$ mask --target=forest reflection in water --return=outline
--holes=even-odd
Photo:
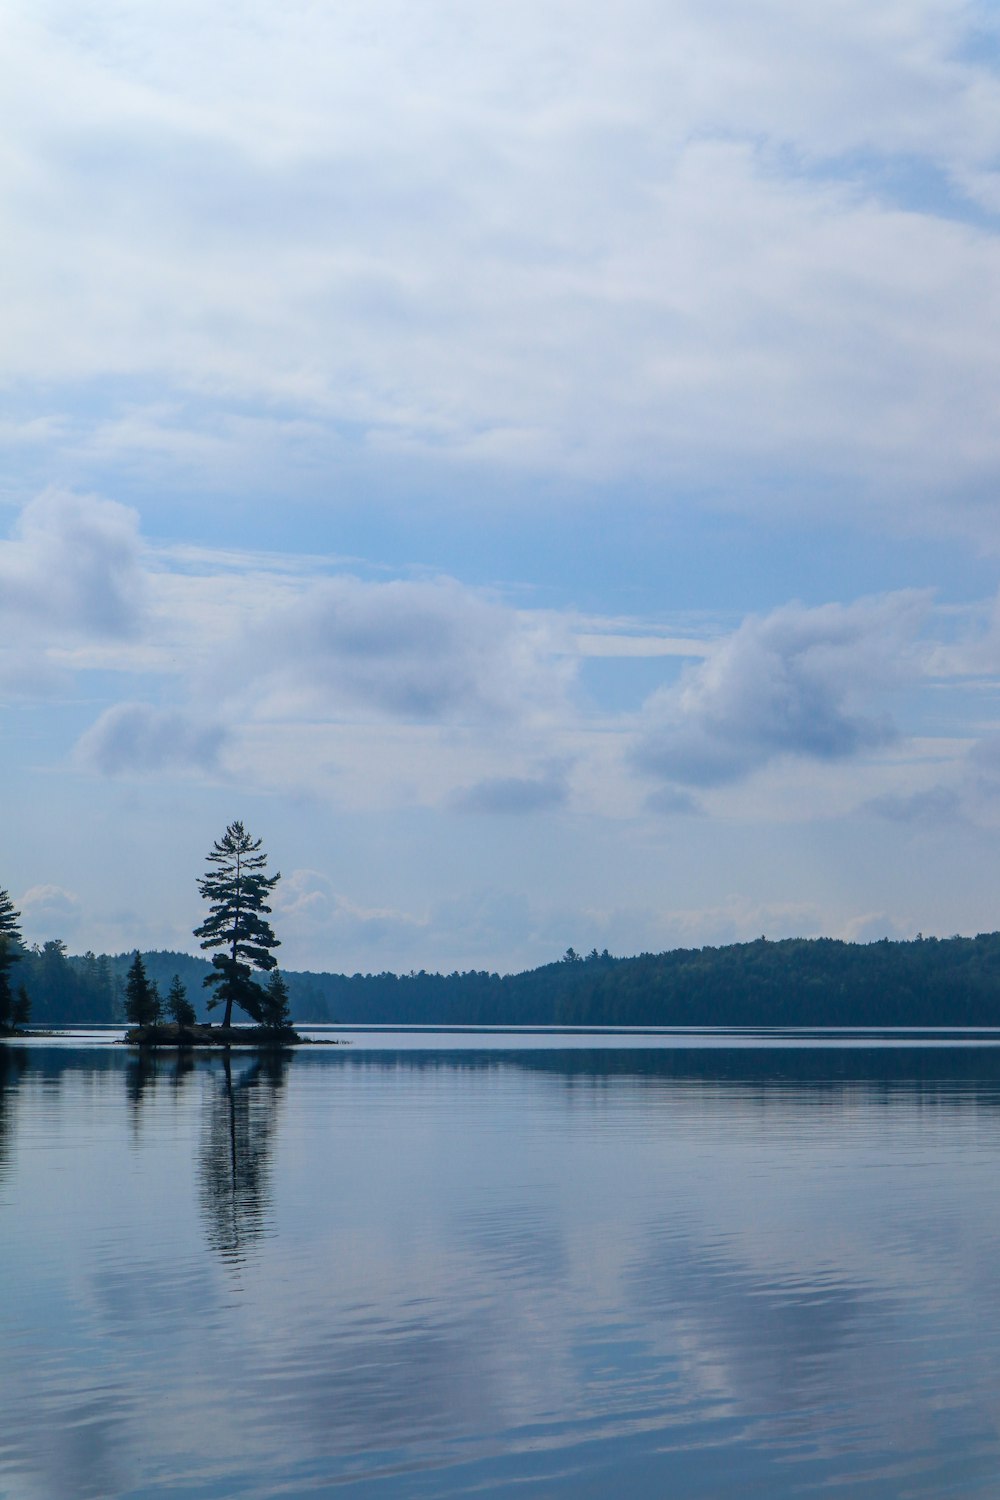
[[[993,1495],[1000,1454],[995,1409],[1000,1359],[992,1334],[1000,1315],[1000,1048],[994,1045],[817,1045],[804,1039],[735,1039],[623,1048],[469,1038],[458,1048],[384,1037],[289,1055],[133,1056],[116,1047],[0,1047],[0,1269],[8,1292],[0,1311],[0,1397],[7,1419],[0,1441],[0,1494],[35,1500],[185,1494],[197,1500],[349,1490],[394,1500],[485,1492],[502,1496],[799,1496],[819,1487],[854,1497]]]

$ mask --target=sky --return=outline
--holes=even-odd
[[[337,2],[8,0],[0,17],[0,286],[0,882],[21,909],[26,940],[64,939],[72,950],[197,949],[198,880],[213,842],[238,818],[268,850],[283,965],[336,971],[520,969],[594,947],[620,954],[797,934],[867,940],[996,930],[1000,913],[1000,10],[957,0],[718,0]]]

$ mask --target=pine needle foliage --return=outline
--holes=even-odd
[[[161,1019],[161,1002],[156,985],[149,980],[140,953],[136,951],[126,978],[125,991],[125,1016],[130,1025],[141,1028],[155,1025]]]
[[[18,1005],[21,991],[16,999],[11,987],[10,976],[11,966],[21,958],[22,940],[20,928],[20,912],[16,910],[7,890],[0,890],[0,1027],[4,1029],[24,1023],[18,1020],[18,1014],[24,1007]]]
[[[12,939],[18,944],[22,942],[20,928],[20,912],[16,910],[10,897],[6,890],[0,890],[0,937]]]
[[[291,1016],[287,985],[279,969],[276,968],[270,973],[267,984],[264,988],[261,1006],[261,1024],[269,1030],[276,1032],[286,1031],[291,1025]]]
[[[168,1012],[179,1027],[189,1027],[195,1024],[197,1018],[194,1007],[188,998],[186,988],[178,975],[174,974],[167,996],[166,1007]]]
[[[209,903],[210,914],[194,932],[203,949],[222,949],[213,956],[214,971],[203,982],[216,991],[208,1002],[209,1008],[225,1003],[223,1026],[230,1027],[234,1003],[256,1020],[261,992],[251,978],[253,969],[268,972],[277,966],[271,950],[280,945],[267,918],[271,910],[267,899],[281,875],[266,875],[267,854],[262,851],[262,839],[253,839],[240,821],[230,824],[221,840],[216,840],[207,858],[210,871],[197,882],[201,896]]]

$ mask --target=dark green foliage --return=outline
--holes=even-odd
[[[109,1022],[122,1017],[121,1005],[116,1008],[109,961],[93,960],[93,954],[83,958],[69,957],[64,942],[53,938],[40,947],[23,950],[19,978],[30,999],[32,1012],[36,1023],[68,1025]]]
[[[201,992],[205,977],[212,970],[209,961],[204,958],[169,950],[143,951],[143,959],[147,974],[151,979],[155,979],[163,992],[168,992],[175,977],[179,977],[196,1009],[201,1007]],[[131,953],[113,956],[109,961],[115,981],[122,989],[126,972],[132,957]]]
[[[11,983],[11,967],[22,957],[22,942],[19,924],[20,914],[15,908],[6,890],[0,890],[0,1030],[21,1024],[15,1018],[15,998]]]
[[[231,1025],[232,1009],[236,1004],[256,1020],[260,991],[252,978],[252,970],[271,971],[277,964],[270,950],[280,945],[267,919],[271,909],[266,901],[281,875],[266,876],[267,855],[262,852],[262,839],[252,839],[239,821],[229,825],[222,839],[215,842],[207,858],[212,869],[198,881],[200,894],[210,905],[210,915],[194,932],[203,949],[223,949],[212,957],[213,971],[203,983],[215,989],[208,1008],[225,1003],[224,1027]]]
[[[828,939],[755,942],[720,948],[690,949],[618,959],[605,952],[508,976],[485,972],[345,975],[283,972],[290,1006],[299,1020],[371,1023],[626,1026],[663,1025],[724,1026],[991,1026],[1000,1023],[1000,938],[1000,934],[856,945]],[[34,1024],[78,1024],[115,1019],[112,989],[88,990],[84,960],[66,957],[64,945],[56,941],[24,953],[18,971],[32,1000]],[[143,954],[148,975],[166,988],[175,973],[194,991],[210,971],[206,960],[176,953]],[[131,954],[96,963],[108,971],[113,985],[122,985]],[[250,1016],[261,1022],[264,991],[248,977]]]
[[[16,945],[20,946],[22,941],[20,927],[20,912],[14,908],[13,902],[6,890],[0,890],[0,937],[12,940]]]
[[[270,972],[267,984],[263,990],[263,997],[260,1009],[260,1023],[269,1030],[280,1031],[288,1029],[291,1025],[291,1016],[288,997],[288,987],[280,971],[276,968]]]
[[[23,985],[19,983],[13,996],[13,1009],[10,1023],[15,1029],[19,1026],[26,1026],[31,1019],[31,999]]]
[[[11,947],[8,939],[0,936],[0,1031],[6,1030],[12,1025],[14,997],[10,981],[9,969],[17,956],[11,952]]]
[[[153,1025],[159,1021],[161,1013],[161,1003],[156,985],[148,979],[140,953],[136,951],[126,979],[125,992],[125,1016],[129,1024],[136,1027],[145,1027]]]
[[[31,1014],[31,1002],[25,986],[21,983],[14,994],[11,1025],[15,1028],[22,1028],[28,1024]]]
[[[124,1019],[124,996],[126,976],[135,954],[69,956],[58,939],[42,948],[29,949],[24,952],[19,974],[31,999],[33,1020],[40,1025],[79,1025],[119,1023]],[[147,977],[165,993],[175,972],[186,985],[199,990],[209,966],[206,960],[185,954],[166,952],[142,954]]]
[[[172,979],[166,1002],[167,1012],[180,1027],[192,1026],[197,1019],[194,1007],[187,997],[187,991],[179,976],[175,974]]]
[[[624,1026],[975,1026],[1000,1024],[1000,937],[1000,933],[975,937],[853,944],[830,939],[761,941],[718,948],[689,949],[617,959],[605,952],[508,976],[479,972],[441,974],[285,974],[296,1018],[366,1023]]]

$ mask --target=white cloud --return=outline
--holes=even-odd
[[[27,942],[45,942],[56,936],[66,938],[75,933],[81,922],[81,903],[76,894],[52,883],[30,887],[20,898],[17,904],[21,912],[23,933]]]
[[[106,775],[129,774],[171,774],[188,771],[213,772],[218,769],[220,753],[226,742],[227,730],[215,723],[200,722],[189,714],[175,710],[159,709],[147,704],[124,702],[107,709],[77,742],[75,760],[82,767]]]
[[[453,581],[371,583],[342,577],[312,585],[295,601],[262,614],[241,640],[224,650],[208,671],[213,688],[243,705],[251,717],[334,716],[357,711],[415,723],[471,723],[499,725],[554,720],[566,709],[566,694],[576,666],[569,654],[561,655],[562,637],[551,619],[534,620]]]
[[[137,629],[144,597],[144,577],[141,569],[137,514],[114,501],[49,490],[27,504],[18,517],[12,540],[0,542],[0,621],[34,645],[47,636],[93,636],[117,638],[130,635]]]
[[[846,942],[859,943],[872,943],[886,938],[896,941],[913,939],[916,930],[911,922],[899,919],[882,911],[868,913],[855,917],[848,921],[838,935]]]
[[[915,640],[930,603],[925,595],[904,593],[847,605],[830,605],[812,609],[790,604],[765,617],[748,617],[735,633],[715,646],[705,661],[687,670],[677,685],[655,692],[645,705],[645,729],[634,750],[634,762],[641,772],[685,785],[710,786],[737,781],[782,755],[837,761],[886,744],[896,732],[881,703],[887,691],[902,685],[916,673]]]

